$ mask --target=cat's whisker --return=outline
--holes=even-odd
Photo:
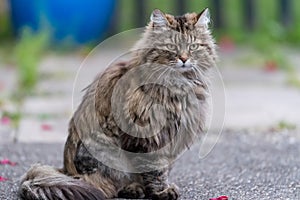
[[[166,71],[160,66],[156,66],[155,68],[154,66],[154,71],[152,72],[144,83],[144,84],[155,83],[156,83],[157,78],[154,82],[154,79],[153,81],[149,80],[152,79],[153,76],[162,70],[164,70],[164,72],[161,73],[161,74],[165,72]],[[151,96],[153,93],[153,87],[152,87],[150,92],[149,95]]]
[[[165,70],[164,68],[164,70],[159,76],[156,80],[155,83],[161,83],[159,82],[161,77],[168,71],[169,71],[170,68],[168,67],[167,66]],[[153,91],[154,87],[153,86],[150,92],[151,96],[153,94],[154,90]]]
[[[206,87],[208,87],[209,83],[207,80],[207,78],[205,78],[205,73],[200,69],[202,68],[196,67],[198,68],[194,68],[201,74],[202,78],[201,76],[199,80],[201,80],[202,84]]]
[[[160,66],[156,66],[154,69],[154,71],[150,74],[145,83],[149,83],[147,82],[152,80],[149,80],[152,78],[154,74],[155,74],[161,70],[162,70]],[[147,70],[146,71],[147,73]]]
[[[196,77],[196,79],[199,79],[198,74],[193,65],[192,70],[194,73]]]
[[[172,69],[170,67],[166,67],[166,69],[164,69],[164,70],[156,80],[155,83],[162,84],[163,84],[160,80],[160,79],[163,75],[164,78],[166,76],[164,75]],[[151,98],[154,93],[155,96],[155,92],[158,92],[154,90],[154,85],[151,89],[150,94]]]
[[[159,76],[156,80],[156,81],[160,81],[160,79],[165,73],[166,75],[166,71],[167,73],[171,68],[167,66],[166,67],[166,68]]]
[[[197,75],[196,75],[198,80],[201,80],[201,83],[206,87],[210,84],[207,82],[205,77],[204,76],[204,72],[200,69],[198,67],[194,67],[194,70],[197,71]]]
[[[199,77],[198,80],[202,80],[200,81],[204,83],[204,84],[208,84],[207,83],[205,79],[205,75],[199,68],[195,68],[195,69],[198,73]]]
[[[205,72],[202,71],[201,68],[200,68],[196,66],[196,67],[193,68],[197,71],[197,73],[200,77],[198,78],[204,78],[205,76]]]

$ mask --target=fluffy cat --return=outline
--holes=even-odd
[[[199,14],[189,13],[182,16],[173,16],[156,9],[152,13],[150,22],[142,38],[137,43],[132,52],[132,58],[127,62],[114,63],[96,78],[87,89],[82,101],[70,121],[69,128],[69,135],[65,145],[63,169],[58,169],[48,166],[34,165],[22,178],[19,194],[21,198],[29,200],[40,199],[46,200],[57,199],[86,199],[135,198],[143,198],[173,200],[180,198],[177,187],[173,184],[168,183],[168,175],[172,164],[181,153],[192,144],[195,139],[202,134],[205,124],[209,77],[208,73],[209,69],[215,66],[217,57],[215,44],[208,26],[210,20],[208,8]]]

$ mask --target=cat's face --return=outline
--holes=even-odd
[[[148,47],[144,54],[144,58],[147,62],[156,63],[169,66],[180,71],[188,71],[194,68],[206,69],[215,64],[216,56],[215,44],[208,28],[208,25],[210,20],[208,8],[199,14],[193,13],[184,14],[186,15],[176,17],[168,14],[165,14],[156,9],[153,12],[151,16],[151,20],[143,39],[143,46]]]

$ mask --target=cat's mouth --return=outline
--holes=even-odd
[[[176,68],[184,71],[189,70],[193,67],[190,59],[183,60],[181,59],[177,59],[176,66],[175,66]]]

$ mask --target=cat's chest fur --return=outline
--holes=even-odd
[[[200,134],[204,127],[205,118],[206,96],[206,90],[198,81],[189,79],[176,71],[171,71],[162,76],[158,77],[148,78],[151,74],[151,69],[149,69],[149,74],[143,78],[145,71],[141,72],[142,68],[138,68],[134,69],[130,68],[116,81],[111,90],[110,98],[98,102],[103,104],[103,101],[109,101],[107,104],[110,109],[108,116],[104,117],[106,119],[104,123],[100,123],[104,131],[104,134],[115,135],[115,143],[119,145],[122,149],[127,151],[144,153],[158,150],[169,144],[168,152],[173,145],[178,145],[178,140],[183,140],[179,143],[183,148],[191,144],[193,139]],[[107,127],[114,127],[108,131]],[[104,113],[98,112],[100,115]]]

